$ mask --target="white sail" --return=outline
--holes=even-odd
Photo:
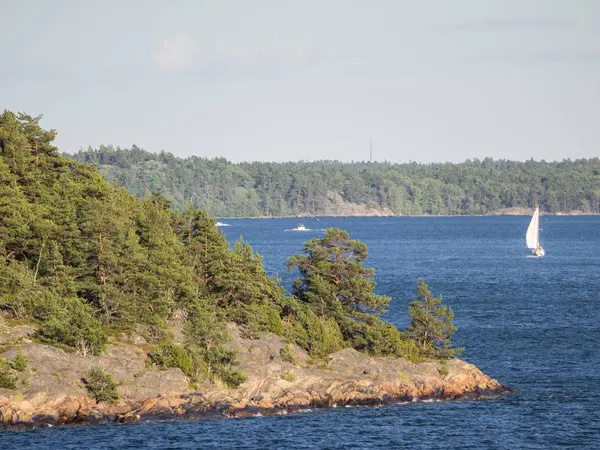
[[[535,249],[539,247],[539,207],[536,207],[530,223],[527,229],[526,236],[526,242],[527,248],[531,249]]]

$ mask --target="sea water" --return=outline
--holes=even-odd
[[[242,235],[264,258],[265,267],[289,289],[296,274],[287,272],[285,259],[302,251],[304,241],[324,236],[322,230],[332,226],[346,229],[353,239],[365,241],[370,248],[366,265],[376,268],[377,293],[393,297],[385,318],[403,329],[408,325],[408,304],[414,296],[418,277],[423,277],[435,295],[442,294],[444,302],[453,308],[458,331],[453,342],[466,348],[462,358],[478,366],[489,375],[516,389],[515,393],[501,399],[469,402],[440,402],[407,404],[375,408],[340,408],[266,417],[52,428],[16,432],[0,431],[0,448],[122,449],[147,448],[167,449],[192,448],[423,448],[600,448],[600,216],[561,217],[545,216],[541,217],[541,241],[546,250],[545,258],[531,258],[523,243],[529,217],[332,218],[302,219],[309,231],[285,231],[297,227],[296,219],[262,219],[226,220],[232,226],[223,229],[231,243]]]

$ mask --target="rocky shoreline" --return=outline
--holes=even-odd
[[[512,388],[504,386],[496,389],[480,389],[455,395],[448,395],[441,390],[421,397],[383,395],[379,396],[370,396],[360,399],[355,398],[334,400],[331,396],[324,395],[306,405],[274,405],[270,407],[252,405],[242,406],[225,403],[211,404],[206,402],[201,393],[194,393],[175,399],[160,397],[146,400],[139,408],[127,411],[118,406],[102,408],[97,405],[89,405],[85,402],[81,403],[76,398],[66,398],[57,405],[58,414],[37,414],[30,417],[13,407],[6,405],[0,407],[2,418],[1,429],[14,430],[31,429],[58,426],[68,426],[119,423],[120,424],[129,423],[177,420],[195,420],[224,418],[242,418],[281,415],[308,412],[317,409],[347,407],[375,407],[409,403],[439,401],[470,401],[487,400],[501,397],[513,392]],[[68,410],[67,404],[78,405],[76,410]],[[25,420],[20,420],[23,415]]]
[[[486,375],[473,365],[457,359],[442,363],[435,361],[414,363],[402,358],[375,358],[349,348],[333,354],[325,361],[314,361],[298,347],[292,347],[293,359],[282,358],[281,349],[287,344],[278,336],[266,334],[257,339],[244,339],[236,326],[231,326],[232,346],[238,349],[241,368],[249,377],[238,389],[232,390],[206,380],[192,385],[179,369],[160,370],[147,366],[144,346],[130,342],[113,342],[101,357],[82,356],[30,341],[27,330],[10,336],[22,336],[15,342],[0,341],[3,346],[1,358],[13,358],[18,348],[28,358],[30,369],[20,377],[17,391],[0,388],[0,428],[18,429],[48,426],[111,423],[130,423],[142,421],[262,416],[293,413],[318,408],[389,405],[410,402],[446,400],[467,401],[495,398],[510,393],[511,389]],[[101,367],[119,380],[121,400],[116,404],[98,403],[89,397],[81,380],[89,367]]]
[[[327,212],[317,215],[306,214],[283,216],[262,216],[240,217],[235,216],[229,217],[220,215],[219,219],[227,220],[234,219],[301,219],[334,218],[377,217],[385,218],[392,217],[431,217],[435,218],[442,217],[450,217],[454,218],[461,217],[486,217],[509,216],[530,216],[534,213],[532,208],[523,208],[517,207],[500,209],[489,212],[483,215],[470,214],[466,215],[430,214],[397,214],[388,209],[380,209],[365,206],[365,208],[331,212]],[[550,216],[597,216],[599,213],[577,210],[561,211],[551,213],[542,211],[539,215]]]

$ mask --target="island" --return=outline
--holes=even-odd
[[[125,149],[108,145],[64,155],[77,161],[94,164],[106,178],[127,188],[129,192],[142,199],[150,191],[157,191],[169,199],[175,209],[183,210],[189,202],[217,217],[238,217],[253,218],[278,217],[369,216],[373,217],[424,216],[531,215],[537,203],[542,214],[600,214],[600,158],[557,161],[511,161],[488,158],[468,160],[461,163],[395,163],[384,161],[362,161],[230,162],[224,159],[194,156],[179,158],[168,152],[152,153],[135,146]]]
[[[409,307],[411,323],[403,332],[380,318],[391,299],[374,293],[374,269],[363,266],[368,254],[367,246],[339,229],[328,229],[323,236],[306,242],[303,253],[289,258],[288,267],[299,275],[290,294],[264,269],[261,257],[242,238],[231,247],[209,214],[190,205],[182,211],[172,210],[170,201],[156,192],[140,199],[105,180],[94,166],[63,158],[53,144],[56,131],[41,129],[38,117],[6,111],[0,116],[0,426],[10,428],[182,418],[229,417],[286,413],[313,408],[387,404],[431,400],[474,400],[505,395],[510,389],[458,358],[462,350],[453,346],[453,311],[419,279],[415,297]]]

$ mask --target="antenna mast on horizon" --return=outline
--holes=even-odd
[[[372,156],[373,158],[372,151],[372,140],[370,137],[370,162],[372,162]]]

